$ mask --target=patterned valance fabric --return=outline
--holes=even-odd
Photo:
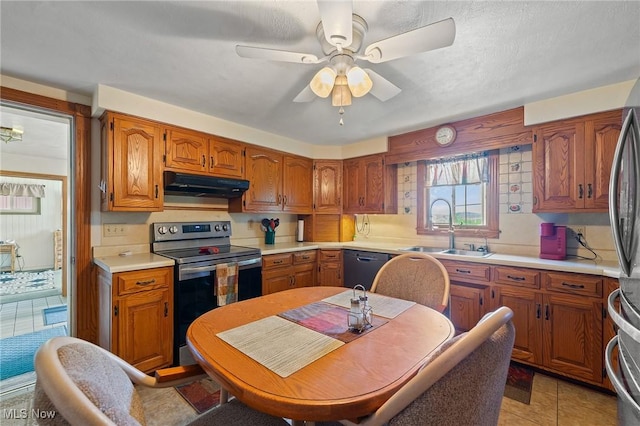
[[[12,183],[0,183],[0,195],[7,196],[20,196],[24,197],[45,198],[45,185],[28,184]]]
[[[489,181],[488,152],[483,152],[453,157],[430,160],[425,161],[426,169],[425,182],[427,186],[455,185],[480,183]]]

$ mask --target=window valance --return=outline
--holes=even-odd
[[[0,183],[0,195],[7,196],[18,196],[40,198],[44,198],[45,194],[44,190],[46,185],[27,184],[13,183]]]
[[[425,161],[426,167],[425,182],[427,186],[451,185],[472,184],[476,183],[489,182],[488,152],[482,152],[452,157],[429,160]]]

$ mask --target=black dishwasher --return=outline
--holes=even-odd
[[[370,290],[371,286],[376,275],[379,270],[392,256],[385,253],[351,250],[344,250],[343,254],[344,264],[344,286],[352,288],[356,285],[363,285],[366,290]]]

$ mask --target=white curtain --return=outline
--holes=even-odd
[[[43,185],[28,184],[10,183],[0,183],[0,195],[7,196],[20,196],[24,197],[45,198],[45,191],[44,193],[45,186]]]
[[[426,161],[426,171],[425,182],[427,186],[451,185],[472,184],[489,181],[488,157],[486,151],[485,153],[471,154],[460,156]]]

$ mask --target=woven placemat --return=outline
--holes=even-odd
[[[302,326],[283,318],[276,316],[270,316],[217,334],[218,337],[229,344],[282,377],[287,377],[302,368],[343,345],[343,342]]]
[[[415,304],[415,302],[394,298],[373,293],[367,292],[367,296],[369,305],[372,308],[373,314],[391,319],[394,318]],[[354,290],[347,290],[322,300],[325,302],[330,303],[347,308],[350,308],[350,301],[354,294]],[[360,296],[361,292],[359,291],[355,291],[356,296]]]

